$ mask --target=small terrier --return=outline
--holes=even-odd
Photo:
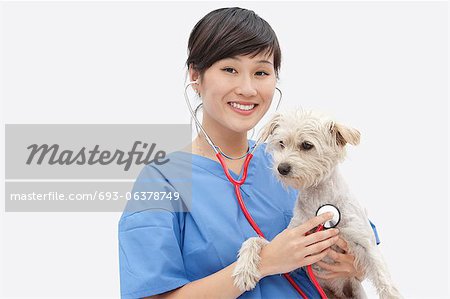
[[[348,253],[355,256],[355,267],[363,270],[365,274],[373,283],[378,293],[381,298],[402,298],[392,280],[386,264],[376,244],[376,240],[365,211],[359,203],[351,194],[343,178],[339,172],[337,166],[344,158],[346,153],[345,147],[347,143],[354,145],[359,144],[360,133],[356,130],[335,122],[327,117],[316,112],[310,111],[299,110],[276,114],[268,124],[262,129],[261,138],[267,141],[267,151],[273,155],[273,171],[282,184],[300,190],[289,228],[297,227],[316,215],[318,208],[326,204],[331,204],[338,208],[341,214],[341,218],[338,226],[341,237],[348,242]],[[252,290],[260,278],[258,267],[260,259],[259,254],[262,248],[269,242],[258,236],[245,241],[240,249],[236,266],[233,275],[235,285],[242,290]],[[355,278],[340,278],[325,280],[318,278],[319,283],[329,298],[367,298],[361,283]],[[322,269],[313,264],[314,270],[318,273],[327,273]],[[334,245],[333,250],[343,253],[345,251]],[[333,264],[333,260],[327,257],[322,261]]]

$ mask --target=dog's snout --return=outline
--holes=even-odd
[[[290,172],[291,168],[291,165],[287,163],[280,163],[277,168],[279,173],[282,175],[286,175]]]

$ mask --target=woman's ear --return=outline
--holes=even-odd
[[[200,77],[199,71],[195,68],[193,63],[191,63],[189,67],[189,73],[190,81],[197,81]]]
[[[193,81],[197,82],[197,84],[193,84],[192,87],[199,96],[200,96],[199,84],[200,78],[200,74],[198,70],[196,69],[195,68],[193,63],[191,63],[189,67],[189,74],[190,82],[194,82]]]

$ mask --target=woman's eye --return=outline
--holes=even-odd
[[[284,141],[279,141],[279,145],[281,148],[285,148],[285,146],[283,142]]]
[[[268,76],[269,74],[268,73],[263,71],[260,71],[255,73],[259,76]]]
[[[303,142],[301,145],[301,149],[308,150],[312,149],[314,146],[313,144],[307,141]]]
[[[227,67],[225,68],[221,69],[225,71],[227,72],[232,73],[235,71],[233,68]]]

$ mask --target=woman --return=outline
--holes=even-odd
[[[298,294],[280,274],[293,271],[292,276],[310,298],[317,298],[318,294],[303,270],[296,270],[303,266],[317,262],[329,272],[327,279],[342,276],[363,276],[353,265],[353,255],[336,253],[329,247],[335,243],[345,250],[346,245],[344,240],[339,239],[337,230],[333,229],[304,236],[305,232],[332,217],[324,214],[295,229],[287,229],[297,194],[294,190],[286,191],[272,176],[270,168],[270,157],[264,152],[264,143],[255,152],[248,171],[248,177],[241,190],[248,209],[270,243],[261,250],[259,269],[262,278],[253,290],[244,293],[234,286],[232,275],[238,250],[245,240],[256,235],[242,213],[236,201],[233,187],[226,178],[214,152],[207,143],[204,136],[199,134],[192,143],[192,155],[178,152],[178,159],[172,159],[179,170],[187,160],[192,164],[192,205],[189,212],[176,212],[160,209],[156,209],[123,214],[119,227],[121,290],[123,299],[153,296],[158,298],[296,298]],[[239,8],[224,8],[210,12],[196,24],[189,39],[187,65],[191,81],[197,81],[192,86],[202,100],[203,108],[202,125],[213,141],[223,152],[232,157],[242,157],[255,142],[247,140],[247,132],[255,127],[270,107],[275,91],[281,59],[281,53],[276,36],[270,25],[252,11]],[[180,189],[163,168],[147,166],[139,178],[161,177],[161,188],[173,191]],[[226,164],[236,179],[241,170],[245,158],[232,160],[226,158]],[[328,254],[337,261],[333,266],[319,261]]]

